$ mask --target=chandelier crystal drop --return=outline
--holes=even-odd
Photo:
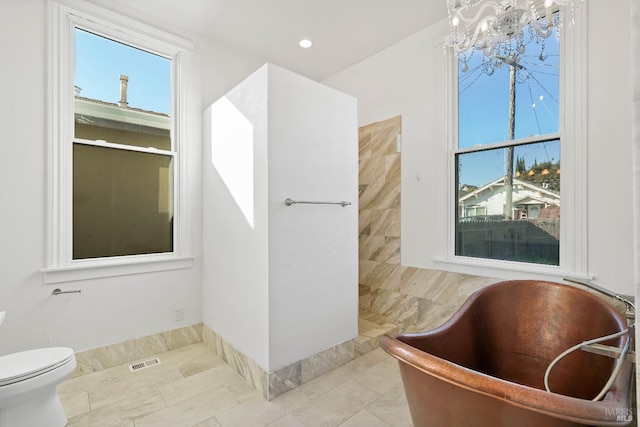
[[[501,62],[513,64],[518,61],[527,48],[524,41],[524,31],[530,31],[532,38],[541,44],[540,60],[544,58],[544,40],[552,34],[554,28],[562,28],[567,17],[572,25],[576,10],[584,0],[446,0],[450,26],[450,32],[445,41],[445,46],[451,48],[455,54],[459,54],[474,49],[482,51],[487,57],[498,57]]]

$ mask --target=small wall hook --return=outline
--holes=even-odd
[[[81,290],[77,290],[63,291],[59,288],[57,288],[52,291],[52,295],[57,295],[75,293],[81,293]]]

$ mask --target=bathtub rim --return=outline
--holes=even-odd
[[[469,391],[502,401],[506,404],[529,410],[571,422],[595,424],[603,426],[616,426],[625,425],[630,422],[607,419],[606,413],[614,414],[621,409],[635,409],[631,400],[633,381],[633,365],[626,360],[613,385],[601,401],[593,401],[564,395],[512,382],[485,374],[427,353],[400,341],[398,337],[416,337],[441,333],[458,320],[471,305],[484,293],[497,286],[502,286],[518,283],[541,283],[569,288],[595,301],[609,310],[623,329],[626,327],[626,318],[612,305],[598,296],[579,287],[543,280],[511,280],[494,283],[474,292],[452,317],[440,326],[424,332],[389,335],[382,336],[379,343],[384,350],[399,361],[440,380]]]

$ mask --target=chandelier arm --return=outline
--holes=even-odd
[[[529,23],[529,24],[535,31],[539,38],[547,38],[553,33],[553,28],[556,27],[556,23],[554,22],[553,13],[546,19],[547,23],[546,27],[541,26],[538,17],[532,14],[532,18]]]
[[[475,15],[471,18],[466,18],[463,14],[463,9],[459,9],[454,12],[449,13],[458,17],[462,22],[466,24],[474,22],[478,20],[483,13],[485,9],[489,8],[493,8],[494,13],[498,14],[501,10],[500,5],[494,1],[488,1],[482,4],[482,5]]]
[[[473,34],[473,36],[469,41],[469,47],[475,46],[478,39],[479,33],[483,30],[481,29],[482,25],[482,22],[485,22],[489,19],[485,18],[476,28]],[[483,46],[483,48],[485,47],[487,46]]]

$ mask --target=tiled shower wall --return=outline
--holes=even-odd
[[[386,300],[390,300],[388,293],[398,287],[400,280],[400,209],[401,179],[400,174],[401,154],[397,147],[401,141],[401,116],[364,126],[359,129],[359,272],[360,308],[380,314],[388,309],[382,306]]]
[[[444,322],[474,291],[499,280],[489,278],[404,266],[401,262],[401,164],[402,117],[398,116],[383,121],[363,126],[359,130],[359,275],[360,309],[384,316],[390,321],[400,324],[403,331],[414,331],[430,329]]]

